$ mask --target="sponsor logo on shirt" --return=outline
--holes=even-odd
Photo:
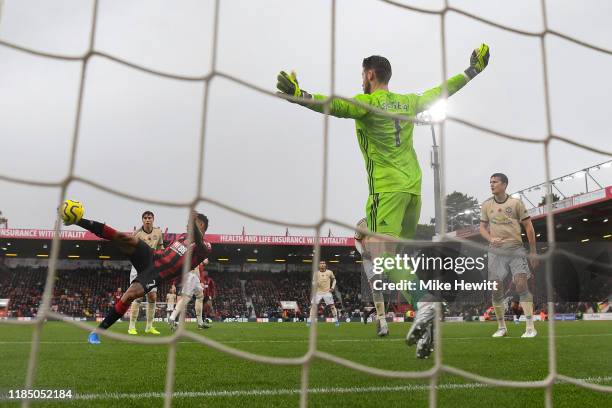
[[[188,249],[185,245],[178,241],[176,241],[171,244],[170,249],[174,251],[181,256],[182,256],[186,253]]]
[[[401,103],[397,102],[382,102],[380,106],[381,109],[388,110],[402,110],[407,111],[408,109],[408,105],[406,104]]]

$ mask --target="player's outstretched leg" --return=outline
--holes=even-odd
[[[122,233],[107,225],[99,222],[83,218],[76,223],[81,227],[93,233],[100,238],[108,240],[114,243],[123,254],[127,255],[131,255],[134,253],[139,241],[139,239],[128,234]]]
[[[99,329],[105,330],[112,326],[115,322],[125,314],[134,300],[144,295],[145,291],[142,285],[138,282],[134,282],[123,295],[121,299],[116,302],[114,306],[99,325]],[[93,332],[89,334],[88,341],[91,344],[100,344],[98,333]]]
[[[119,233],[118,231],[111,227],[99,222],[83,218],[77,222],[77,225],[93,233],[100,238],[105,239],[111,241],[116,238]]]

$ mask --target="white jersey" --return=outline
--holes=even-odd
[[[197,267],[196,268],[188,272],[185,284],[181,291],[181,294],[190,298],[195,295],[198,299],[199,298],[203,297],[203,291],[199,276],[199,271]]]

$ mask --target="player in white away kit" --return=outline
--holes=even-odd
[[[142,215],[142,227],[135,231],[133,235],[146,243],[150,247],[155,250],[164,249],[163,240],[163,235],[161,229],[153,226],[154,218],[154,214],[150,211],[145,211]],[[155,286],[147,295],[146,324],[145,333],[150,334],[158,335],[161,333],[153,327],[153,320],[155,316],[155,309],[157,298],[157,289]],[[135,326],[139,313],[141,300],[137,300],[132,303],[130,311],[130,320],[128,334],[134,335],[138,334]],[[136,279],[137,271],[132,265],[130,276],[130,285]]]
[[[490,186],[493,196],[484,202],[481,209],[480,233],[490,244],[490,248],[499,248],[513,253],[507,255],[488,252],[488,260],[489,280],[496,281],[498,290],[492,292],[492,301],[498,324],[498,329],[492,337],[503,337],[507,335],[507,331],[504,315],[505,309],[503,299],[504,292],[503,283],[504,279],[511,273],[526,320],[526,332],[520,337],[529,338],[537,336],[533,321],[533,297],[528,288],[528,280],[531,275],[529,263],[534,270],[538,267],[538,261],[536,257],[536,241],[535,232],[530,217],[521,200],[510,197],[506,192],[508,181],[507,176],[501,173],[495,173],[490,178]],[[524,227],[528,238],[530,248],[529,261],[521,238],[521,223]]]
[[[167,320],[169,321],[170,316],[173,311],[174,311],[176,303],[176,287],[175,285],[171,285],[171,286],[168,293],[166,297],[166,308]]]
[[[327,269],[326,261],[321,261],[319,264],[319,269],[316,274],[317,290],[315,297],[315,302],[312,307],[318,308],[319,303],[323,300],[327,306],[329,306],[335,321],[336,326],[339,326],[339,322],[335,305],[332,293],[334,292],[336,284],[335,276],[332,271]],[[308,319],[307,323],[309,326],[310,322]]]
[[[204,270],[204,266],[208,264],[208,259],[205,259],[200,265],[189,272],[184,286],[180,291],[179,299],[174,310],[170,316],[168,322],[172,331],[176,330],[178,326],[178,314],[183,312],[189,302],[194,295],[196,298],[195,306],[198,328],[198,329],[202,329],[211,327],[203,321],[203,301],[204,297],[203,292],[203,288],[200,279],[200,273]]]

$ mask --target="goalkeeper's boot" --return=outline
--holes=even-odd
[[[528,328],[530,329],[526,329],[525,333],[520,337],[524,338],[532,338],[537,336],[537,331],[533,328]]]
[[[91,344],[101,344],[98,333],[94,332],[93,332],[89,334],[88,339],[88,343]]]
[[[502,328],[498,328],[496,332],[491,336],[495,338],[503,337],[507,336],[507,328],[505,327],[500,327]]]
[[[434,351],[433,342],[433,324],[430,324],[426,329],[422,335],[417,342],[416,349],[416,357],[419,359],[424,359],[428,358],[430,354]]]
[[[138,333],[136,329],[134,328],[132,328],[128,330],[128,334],[133,335],[137,335]]]
[[[377,318],[377,335],[380,337],[384,337],[389,335],[389,330],[388,325],[385,318],[383,317],[381,318]]]
[[[151,328],[145,330],[146,335],[147,334],[160,335],[161,333],[153,327],[149,327]]]
[[[435,302],[420,302],[414,321],[409,331],[406,336],[406,341],[407,345],[411,346],[417,343],[427,330],[429,326],[431,326],[436,315],[435,310]]]

